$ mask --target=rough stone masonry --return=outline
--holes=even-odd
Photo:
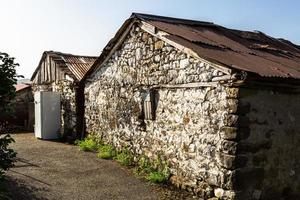
[[[278,161],[267,162],[269,155],[278,154],[277,149],[280,145],[280,138],[286,136],[277,134],[278,130],[275,126],[270,130],[266,127],[262,133],[257,127],[261,123],[265,124],[270,123],[271,118],[268,113],[257,118],[257,114],[261,108],[264,113],[276,106],[275,103],[262,109],[257,99],[262,98],[271,98],[268,92],[257,93],[249,92],[242,99],[243,104],[239,104],[241,91],[248,91],[237,87],[232,87],[219,81],[229,82],[228,76],[209,63],[190,56],[185,53],[144,31],[138,25],[133,27],[119,49],[99,68],[87,78],[85,88],[85,116],[87,132],[91,134],[95,134],[104,141],[113,145],[119,149],[127,147],[137,156],[144,155],[154,160],[159,154],[164,159],[169,162],[172,174],[171,181],[177,186],[191,191],[206,199],[212,198],[229,199],[261,199],[267,194],[268,184],[275,179],[276,174],[271,174],[266,179],[264,173],[266,168],[271,168],[272,162],[277,163]],[[293,161],[293,163],[287,162],[286,167],[296,166],[280,176],[298,177],[299,161]],[[299,129],[299,125],[291,126],[289,133],[293,138]],[[298,120],[299,108],[291,113],[291,119]],[[293,191],[299,188],[273,185]],[[256,146],[255,140],[259,140],[263,144]],[[240,177],[248,179],[241,184]],[[252,151],[247,148],[253,146],[257,147]],[[266,134],[266,138],[260,138],[260,134]],[[275,146],[271,146],[274,138],[276,138]],[[280,112],[274,111],[278,117]],[[280,155],[287,156],[283,151]],[[254,180],[257,175],[259,181]],[[247,180],[252,183],[247,185]],[[299,135],[296,139],[299,143]],[[279,173],[276,169],[273,173]],[[292,184],[292,180],[286,184]],[[294,153],[299,152],[299,148]],[[299,93],[297,97],[299,101]]]

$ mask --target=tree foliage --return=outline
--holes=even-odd
[[[14,85],[17,83],[17,79],[16,68],[19,65],[15,61],[13,57],[11,57],[6,53],[0,53],[0,178],[4,171],[13,166],[14,160],[15,162],[16,152],[12,149],[8,147],[10,143],[14,142],[13,138],[7,133],[6,122],[5,123],[6,115],[10,115],[11,107],[12,103],[15,96],[15,89]]]
[[[9,114],[11,107],[11,103],[13,99],[15,96],[15,88],[14,86],[17,82],[17,76],[15,67],[19,65],[15,62],[13,57],[11,57],[6,53],[1,53],[0,51],[0,112],[2,115],[7,114]]]

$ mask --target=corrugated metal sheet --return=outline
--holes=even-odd
[[[95,61],[97,57],[81,56],[77,56],[66,54],[62,54],[61,56],[70,70],[80,82],[83,77],[88,71]]]
[[[200,56],[212,62],[218,63],[233,69],[242,70],[255,73],[267,77],[287,77],[299,79],[300,77],[300,47],[286,40],[273,38],[261,32],[256,32],[242,31],[230,29],[208,22],[202,22],[165,17],[151,15],[139,14],[134,13],[131,18],[137,18],[148,23],[169,34],[167,38],[175,42],[193,50]]]
[[[37,77],[35,76],[42,76],[43,81],[46,81],[44,77],[47,77],[47,81],[57,81],[57,79],[61,79],[61,73],[56,75],[52,73],[57,70],[53,69],[49,69],[50,67],[54,68],[57,66],[60,68],[62,73],[73,74],[75,78],[79,81],[81,80],[91,67],[94,63],[97,58],[98,57],[90,56],[74,55],[72,54],[64,53],[53,51],[45,51],[40,61],[38,66],[33,74],[31,78],[31,82],[32,81]],[[50,64],[55,62],[55,66]],[[43,71],[41,72],[38,71]]]

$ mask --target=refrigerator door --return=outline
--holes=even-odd
[[[39,92],[36,92],[34,96],[35,96],[35,135],[37,138],[44,139],[57,139],[59,138],[60,126],[61,123],[60,118],[60,106],[60,94],[57,92],[48,92],[43,91]]]

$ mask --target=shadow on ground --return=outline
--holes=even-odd
[[[34,167],[39,168],[39,166],[34,164],[27,160],[23,158],[16,158],[17,162],[15,166],[11,169],[8,171],[10,172],[10,176],[6,176],[4,180],[4,188],[8,193],[8,195],[11,199],[16,200],[47,200],[49,199],[39,196],[38,194],[49,191],[46,187],[51,186],[47,183],[32,176],[17,171],[15,170],[19,168],[30,167]],[[41,186],[34,186],[23,180],[18,178],[12,178],[16,176],[23,177],[31,182],[36,182],[41,184],[39,185],[44,185],[45,187]],[[15,176],[11,176],[11,175],[15,175]]]
[[[24,182],[21,181],[17,179],[14,179],[10,177],[5,177],[5,180],[3,181],[4,185],[4,189],[8,192],[8,197],[9,195],[10,199],[17,200],[49,200],[45,198],[37,195],[37,193],[48,191],[46,188],[40,187],[36,187],[29,185],[28,185]]]
[[[14,167],[9,170],[6,174],[7,180],[7,189],[14,200],[100,200],[170,200],[195,199],[186,192],[181,191],[177,189],[171,189],[167,186],[153,186],[144,181],[133,176],[133,172],[130,169],[121,167],[117,162],[97,158],[95,153],[79,151],[77,147],[73,145],[68,145],[58,142],[38,140],[35,138],[33,133],[26,133],[22,134],[14,134],[11,136],[17,141],[11,145],[16,150],[18,159]]]

